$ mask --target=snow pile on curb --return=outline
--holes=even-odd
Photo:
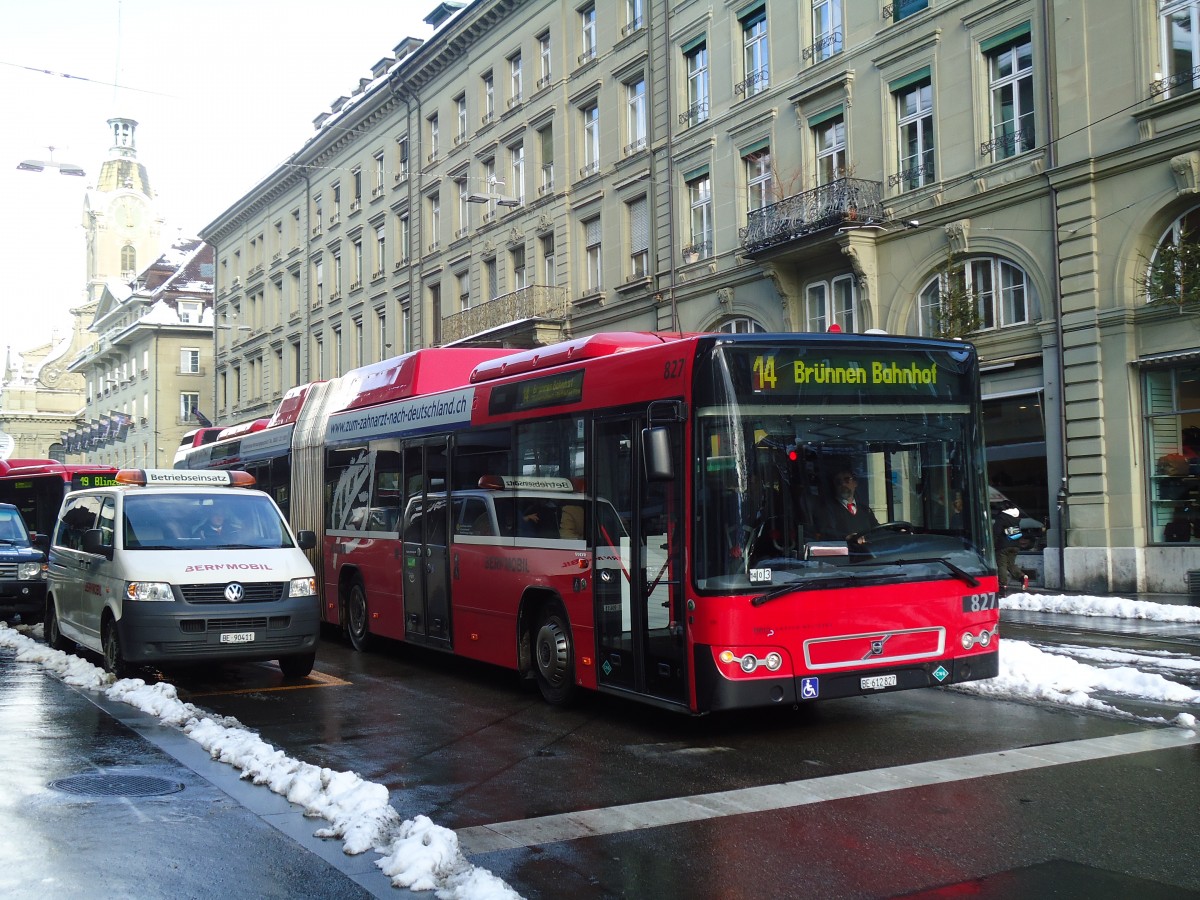
[[[100,691],[110,700],[123,702],[158,718],[162,723],[180,729],[218,760],[242,771],[242,777],[264,786],[303,808],[305,816],[327,820],[330,826],[316,831],[317,837],[342,839],[344,852],[353,856],[373,849],[385,857],[376,863],[396,887],[435,892],[443,900],[519,900],[519,895],[495,875],[468,862],[461,851],[456,833],[420,816],[402,823],[390,805],[386,786],[364,781],[354,772],[338,772],[298,761],[266,743],[231,717],[216,716],[179,698],[175,687],[167,683],[148,685],[141,679],[114,680],[110,673],[76,656],[48,647],[0,622],[0,646],[15,649],[17,661],[39,664],[73,686]]]

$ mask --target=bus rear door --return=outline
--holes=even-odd
[[[405,640],[451,649],[448,543],[447,447],[445,439],[410,444],[405,451],[405,471],[408,477],[408,498],[401,533],[403,545],[403,597],[405,617]]]

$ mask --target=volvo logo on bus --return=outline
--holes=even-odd
[[[886,634],[880,638],[871,641],[869,652],[863,658],[864,660],[876,656],[882,656],[883,654],[885,645],[892,635]]]
[[[224,595],[226,600],[232,603],[237,603],[244,599],[245,595],[245,588],[239,583],[235,582],[230,584],[225,588]]]

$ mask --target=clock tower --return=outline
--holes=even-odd
[[[157,215],[146,169],[136,156],[136,121],[126,118],[108,119],[112,142],[108,157],[102,165],[95,186],[89,189],[85,198],[83,222],[87,248],[86,269],[88,300],[93,302],[99,299],[107,282],[114,280],[129,282],[157,258],[161,249],[162,219]]]

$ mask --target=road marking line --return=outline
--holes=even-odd
[[[457,834],[464,853],[473,855],[705,820],[730,815],[768,811],[874,794],[1145,752],[1200,744],[1200,732],[1188,729],[1166,728],[1106,737],[1029,747],[749,788],[573,812],[458,829]]]
[[[188,699],[203,697],[208,697],[255,693],[261,693],[332,686],[344,686],[351,683],[336,677],[314,670],[307,676],[303,682],[234,689],[192,692],[181,689],[181,694],[185,694]]]

